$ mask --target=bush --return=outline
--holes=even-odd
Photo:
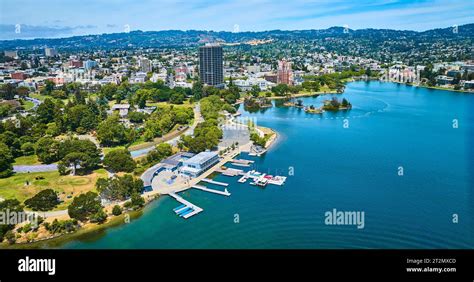
[[[76,230],[78,226],[78,222],[74,219],[57,221],[59,220],[55,219],[51,224],[47,222],[43,223],[46,230],[53,234],[66,232],[67,233],[72,232]]]
[[[115,205],[113,208],[112,213],[114,216],[118,216],[118,215],[122,214],[122,209],[119,205]]]
[[[6,232],[5,237],[8,243],[10,244],[14,244],[16,242],[16,238],[15,233],[11,230],[10,230]]]
[[[139,194],[135,193],[131,195],[131,205],[138,208],[143,206],[145,202],[144,200]]]
[[[100,223],[98,224],[105,222],[107,218],[107,214],[105,213],[103,209],[102,209],[93,215],[91,217],[90,221],[94,223]]]

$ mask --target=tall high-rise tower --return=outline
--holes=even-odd
[[[199,48],[199,70],[200,78],[203,83],[208,85],[217,86],[222,85],[224,81],[223,76],[223,51],[222,47],[217,44],[207,44]]]
[[[277,82],[281,84],[293,85],[293,77],[292,64],[284,59],[278,62],[278,71]]]

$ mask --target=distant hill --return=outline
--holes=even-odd
[[[204,40],[222,40],[226,42],[242,42],[254,39],[272,39],[286,40],[336,38],[345,39],[357,39],[363,38],[371,41],[390,40],[401,40],[432,41],[438,39],[446,40],[473,39],[474,35],[474,24],[466,24],[458,27],[458,33],[454,33],[452,27],[441,29],[435,29],[422,32],[400,30],[378,29],[372,29],[348,30],[348,33],[344,33],[344,28],[340,27],[335,27],[319,30],[299,30],[293,31],[275,30],[259,32],[242,32],[238,33],[190,30],[188,31],[170,30],[164,31],[133,31],[129,33],[120,33],[93,35],[77,36],[65,38],[43,39],[30,39],[4,40],[0,41],[1,50],[9,50],[17,48],[40,48],[46,46],[61,49],[100,49],[142,47],[182,47],[198,45]]]
[[[77,36],[65,38],[18,40],[6,40],[0,41],[0,50],[25,49],[29,50],[50,47],[63,51],[77,51],[123,49],[122,50],[141,48],[178,48],[195,47],[210,41],[217,41],[231,43],[241,43],[256,39],[273,39],[276,44],[283,42],[302,42],[320,46],[328,50],[335,51],[341,54],[371,56],[379,59],[383,59],[388,57],[405,59],[415,58],[419,56],[441,56],[449,50],[453,59],[459,59],[472,58],[474,31],[474,24],[467,24],[458,27],[456,34],[452,27],[431,30],[420,32],[404,30],[374,29],[345,30],[341,26],[318,30],[298,30],[292,31],[276,30],[257,32],[242,32],[236,33],[192,30],[186,31],[173,30],[163,31],[133,31],[129,33],[123,33]]]

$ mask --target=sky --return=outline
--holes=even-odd
[[[347,26],[352,29],[381,28],[422,31],[435,28],[442,28],[470,23],[474,23],[474,0],[382,0],[376,1],[360,0],[191,0],[0,0],[0,39],[59,37],[90,34],[123,32],[129,30],[157,31],[174,29],[185,30],[244,31],[322,29],[334,26]]]

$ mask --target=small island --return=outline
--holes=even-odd
[[[270,99],[269,99],[265,97],[246,97],[244,101],[244,105],[245,109],[251,111],[255,111],[260,109],[269,108],[273,106]]]
[[[325,100],[321,110],[330,111],[349,110],[352,108],[352,104],[347,101],[347,99],[343,98],[341,102],[335,97],[334,97],[330,100]]]
[[[310,105],[310,106],[304,108],[304,109],[306,113],[317,114],[322,114],[323,112],[324,111],[320,108],[316,108],[314,105]]]

